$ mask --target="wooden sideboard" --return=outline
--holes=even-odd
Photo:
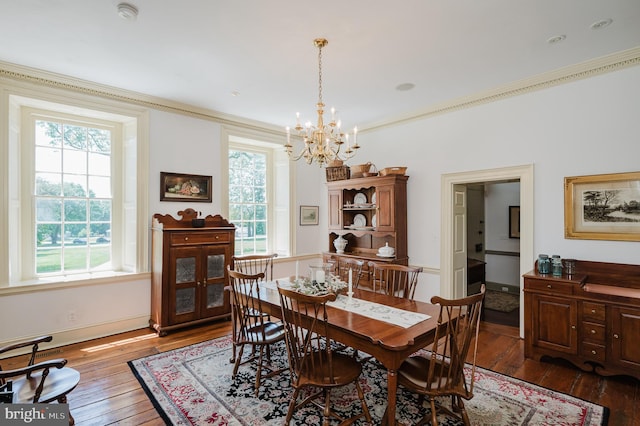
[[[229,293],[224,290],[227,283],[227,268],[234,253],[235,227],[219,215],[203,218],[202,227],[193,227],[192,220],[198,217],[194,209],[186,209],[177,213],[183,218],[178,220],[169,215],[154,214],[153,218],[152,239],[152,274],[150,327],[155,329],[161,337],[171,330],[230,316],[230,306]]]
[[[640,265],[583,261],[577,260],[575,274],[555,277],[550,274],[540,274],[535,270],[524,275],[524,295],[525,357],[539,359],[546,356],[565,359],[582,369],[604,375],[628,375],[640,380]]]

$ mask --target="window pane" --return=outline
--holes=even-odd
[[[35,170],[41,172],[62,172],[62,154],[61,150],[57,148],[43,147],[36,147],[35,152]]]
[[[111,218],[111,200],[98,200],[92,199],[89,204],[90,204],[90,221],[105,221],[110,222]]]
[[[36,251],[36,273],[51,273],[60,272],[61,270],[62,248],[38,248]]]
[[[88,149],[95,152],[100,153],[107,154],[107,157],[111,152],[111,132],[107,130],[101,129],[89,129],[88,133],[90,141]]]
[[[36,221],[41,222],[60,222],[62,218],[61,214],[62,210],[62,199],[36,199]]]
[[[63,166],[66,173],[70,173],[87,174],[87,153],[84,151],[77,151],[66,149],[64,151],[63,162]]]
[[[62,187],[61,183],[62,181],[62,174],[40,173],[36,173],[36,182],[35,195],[47,195],[58,196],[62,195],[61,191]]]
[[[67,222],[85,222],[87,219],[87,200],[65,200],[64,204],[65,210],[64,220]]]
[[[67,197],[85,197],[87,193],[86,184],[86,175],[77,175],[63,174],[63,195]]]
[[[89,176],[89,196],[93,198],[96,197],[100,198],[104,198],[111,197],[111,180],[109,177]]]
[[[64,147],[66,148],[79,150],[86,151],[88,147],[87,144],[87,135],[86,128],[78,126],[70,125],[63,125],[63,139]]]
[[[44,121],[37,120],[35,126],[35,144],[40,146],[61,147],[62,124]]]
[[[110,156],[105,154],[97,153],[89,153],[88,161],[89,163],[89,167],[88,172],[93,175],[110,176],[110,169],[111,165],[110,160]]]
[[[83,271],[87,269],[87,262],[88,248],[85,244],[85,246],[81,246],[66,248],[64,252],[64,271],[69,272],[74,272]]]

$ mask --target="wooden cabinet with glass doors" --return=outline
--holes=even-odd
[[[407,188],[408,175],[390,175],[350,179],[328,182],[329,250],[322,255],[325,261],[336,260],[340,257],[352,257],[364,260],[365,264],[360,280],[360,287],[370,287],[370,272],[368,266],[369,261],[408,264],[407,243]],[[391,257],[378,257],[378,249],[386,245],[395,248],[395,254]],[[347,242],[344,253],[338,254],[333,242],[342,236]]]
[[[206,216],[203,227],[193,227],[192,219],[196,219],[197,213],[190,208],[177,213],[183,217],[179,221],[169,215],[156,214],[153,218],[151,315],[150,326],[162,336],[171,330],[230,316],[230,307],[229,294],[224,289],[227,283],[226,267],[230,262],[234,252],[235,227],[220,216]]]

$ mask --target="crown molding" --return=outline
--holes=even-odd
[[[499,87],[426,108],[409,114],[394,117],[381,121],[365,124],[362,128],[362,132],[371,131],[404,123],[423,119],[433,116],[461,110],[496,101],[588,78],[634,66],[640,65],[640,46],[581,63],[569,66],[504,85]]]
[[[4,78],[35,85],[70,91],[83,94],[122,102],[159,110],[217,122],[223,124],[234,125],[279,135],[284,134],[283,130],[275,125],[198,107],[119,88],[42,70],[0,61],[0,80]]]
[[[492,89],[429,107],[407,114],[397,116],[363,125],[360,132],[371,131],[468,108],[576,81],[638,65],[640,64],[640,46],[521,80]],[[189,105],[118,88],[41,70],[0,61],[0,79],[5,78],[28,83],[71,91],[159,110],[217,122],[223,124],[234,125],[280,136],[285,133],[279,126]]]

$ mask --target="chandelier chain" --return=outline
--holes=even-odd
[[[287,142],[284,146],[289,157],[295,161],[303,158],[307,164],[317,163],[320,167],[327,166],[341,166],[344,160],[352,158],[360,147],[357,142],[357,126],[353,130],[353,139],[349,141],[349,133],[343,133],[341,126],[341,121],[336,119],[335,109],[331,108],[330,122],[326,125],[323,118],[324,112],[322,77],[322,48],[329,42],[325,39],[319,38],[313,41],[318,50],[318,103],[316,104],[317,122],[315,126],[308,120],[303,126],[300,120],[300,114],[296,112],[297,120],[296,125],[293,129],[298,135],[292,135],[290,127],[286,127]],[[303,147],[299,154],[293,154],[292,138],[302,139]]]

